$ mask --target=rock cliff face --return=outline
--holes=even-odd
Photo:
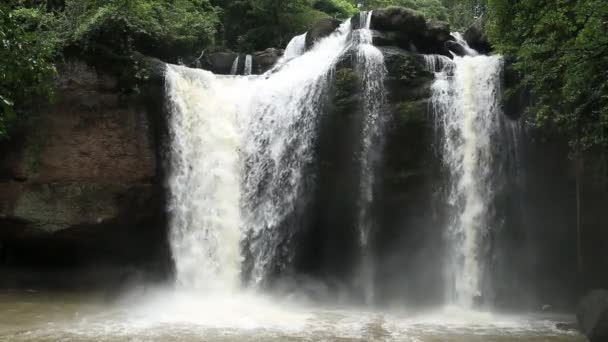
[[[164,198],[158,158],[158,122],[162,103],[154,112],[152,102],[121,95],[116,78],[93,68],[80,61],[70,61],[61,66],[56,103],[32,116],[18,136],[2,148],[0,167],[0,267],[6,270],[40,268],[77,273],[81,269],[93,267],[107,270],[107,274],[96,276],[110,281],[124,279],[134,269],[166,273],[168,255],[165,241]],[[36,279],[15,275],[1,278],[0,286],[45,285],[46,279]],[[60,279],[51,276],[53,285],[68,286],[73,279]],[[82,282],[100,280],[88,278]]]

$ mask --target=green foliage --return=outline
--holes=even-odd
[[[449,20],[451,27],[457,30],[464,31],[472,25],[474,21],[482,16],[485,10],[487,0],[443,0],[443,4],[449,9]]]
[[[413,9],[424,15],[427,19],[448,20],[448,10],[440,0],[366,0],[363,9],[370,10],[392,6],[400,6]]]
[[[226,46],[244,52],[264,49],[270,47],[278,47],[285,46],[294,35],[303,33],[318,21],[329,16],[329,14],[315,8],[312,0],[214,0],[213,4],[223,9],[222,21],[223,31],[222,37]],[[337,5],[341,1],[335,1]]]
[[[608,37],[606,33],[608,18],[608,3],[603,0],[563,0],[532,2],[525,0],[489,0],[488,5],[487,31],[492,41],[501,52],[515,56],[516,60],[514,67],[520,72],[523,78],[522,86],[531,92],[533,104],[529,109],[530,116],[534,124],[540,127],[554,127],[568,136],[573,148],[577,153],[596,146],[608,146]]]
[[[358,12],[356,6],[352,3],[346,0],[319,0],[314,3],[314,8],[330,15],[337,18],[348,18]]]
[[[67,0],[64,12],[57,13],[58,19],[57,32],[66,45],[74,44],[86,49],[99,44],[106,44],[112,47],[130,50],[134,48],[143,52],[159,47],[177,52],[199,50],[202,46],[212,44],[214,40],[217,26],[219,22],[217,10],[206,0]]]
[[[10,130],[18,118],[27,112],[27,107],[40,98],[49,98],[52,94],[53,79],[56,72],[53,64],[55,43],[41,27],[47,20],[44,13],[38,9],[14,11],[9,6],[0,4],[0,139],[8,138]]]

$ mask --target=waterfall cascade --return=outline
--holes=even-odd
[[[363,127],[361,137],[360,166],[360,193],[358,203],[358,225],[362,257],[360,273],[366,303],[373,303],[374,291],[373,281],[374,275],[374,268],[369,243],[369,237],[372,227],[371,210],[374,198],[374,187],[375,161],[381,147],[380,141],[383,125],[381,111],[385,101],[385,91],[384,87],[385,77],[387,73],[382,52],[372,44],[372,33],[370,29],[372,12],[360,12],[360,24],[356,36],[357,43],[356,57],[360,75],[362,75],[363,99],[362,103],[364,115]]]
[[[260,77],[246,78],[217,76],[205,71],[168,65],[166,74],[169,103],[171,110],[171,168],[169,177],[171,226],[171,243],[176,266],[177,281],[181,286],[198,289],[235,289],[239,285],[243,260],[241,243],[245,243],[245,254],[250,261],[249,278],[254,285],[262,283],[268,274],[289,262],[289,252],[280,247],[290,239],[289,227],[281,227],[290,216],[297,211],[300,198],[304,196],[303,170],[312,163],[317,123],[335,64],[349,47],[350,25],[348,20],[333,34],[317,43],[312,50],[295,59],[297,54],[302,52],[302,36],[296,38],[293,45],[292,59],[284,63],[279,70]]]
[[[239,204],[241,199],[240,173],[241,167],[239,151],[243,133],[239,124],[242,120],[242,108],[239,103],[232,100],[232,92],[241,87],[248,88],[242,80],[218,77],[207,71],[176,66],[168,66],[166,72],[167,92],[172,114],[170,122],[171,148],[171,167],[169,181],[171,200],[171,243],[175,261],[177,281],[180,286],[212,290],[223,289],[232,290],[237,288],[241,264],[240,243],[242,220]]]
[[[493,171],[494,153],[492,141],[499,131],[501,119],[500,105],[502,60],[501,56],[481,56],[468,47],[464,41],[459,41],[471,54],[463,57],[455,56],[453,61],[445,57],[427,56],[427,67],[435,73],[436,79],[432,87],[432,105],[438,131],[442,133],[442,158],[449,175],[448,204],[452,210],[449,219],[448,235],[450,250],[447,255],[446,280],[448,299],[454,304],[465,307],[473,307],[482,297],[485,260],[484,251],[488,236],[493,228],[488,216],[494,193]]]
[[[305,52],[306,48],[306,43],[305,45],[307,33],[304,34],[296,36],[289,42],[284,52],[283,61],[287,61],[300,56]]]
[[[270,276],[285,271],[293,260],[293,237],[298,228],[301,213],[311,190],[308,174],[314,167],[318,126],[336,64],[348,52],[352,52],[361,83],[363,116],[357,157],[360,169],[357,225],[361,252],[359,282],[367,303],[374,301],[374,264],[370,244],[377,156],[381,153],[386,69],[382,52],[372,44],[371,12],[361,12],[359,30],[351,31],[350,21],[346,21],[335,33],[321,40],[309,51],[305,51],[305,34],[293,38],[277,66],[264,75],[251,77],[222,77],[203,71],[171,66],[167,70],[167,85],[171,109],[171,144],[172,166],[170,175],[172,243],[178,283],[186,287],[236,289],[244,278],[255,286],[264,284]],[[459,39],[471,56],[461,57],[426,56],[427,68],[435,73],[436,79],[432,87],[432,104],[438,131],[442,133],[442,155],[450,180],[448,204],[451,209],[447,273],[449,297],[456,303],[469,307],[483,294],[484,242],[492,228],[487,214],[493,194],[492,164],[494,158],[491,141],[500,127],[499,113],[501,56],[479,56]],[[251,55],[246,55],[243,74],[251,74]],[[235,73],[239,63],[238,57],[232,66]]]
[[[246,56],[244,68],[244,75],[251,75],[252,73],[252,56],[248,54]]]
[[[240,57],[238,54],[232,64],[230,74],[233,75],[237,75],[238,71],[238,69]]]

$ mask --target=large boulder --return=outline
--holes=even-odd
[[[340,25],[341,21],[336,19],[330,18],[326,18],[321,20],[311,28],[308,32],[306,36],[305,45],[307,50],[311,48],[318,41],[323,38],[328,36],[336,30]]]
[[[458,56],[465,56],[467,55],[467,51],[466,47],[454,41],[447,41],[445,45],[448,49],[449,50]]]
[[[217,74],[229,75],[231,72],[232,66],[234,62],[239,55],[238,53],[230,52],[212,52],[210,53],[205,53],[203,57],[202,68],[213,72]]]
[[[371,22],[371,28],[383,31],[398,31],[407,34],[420,34],[426,30],[426,21],[423,15],[416,11],[405,7],[389,7],[376,10],[373,12]]]
[[[577,319],[582,333],[586,335],[591,342],[603,342],[608,341],[608,290],[593,290],[581,300],[577,309]]]
[[[480,16],[473,24],[470,28],[465,31],[464,37],[465,41],[469,44],[469,46],[480,53],[485,54],[492,52],[492,48],[485,33],[483,29],[483,20]]]
[[[423,15],[416,11],[408,8],[400,7],[389,7],[373,11],[371,22],[371,28],[380,33],[375,33],[374,43],[381,45],[392,45],[397,46],[409,51],[430,54],[440,54],[450,56],[449,52],[445,45],[446,42],[452,39],[450,35],[450,27],[448,23],[440,21],[433,21],[427,22]]]
[[[280,49],[273,48],[269,48],[265,50],[253,53],[253,69],[254,73],[258,74],[262,74],[272,68],[276,63],[283,55],[284,51]]]

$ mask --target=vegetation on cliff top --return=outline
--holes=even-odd
[[[322,17],[347,18],[357,11],[357,0],[34,0],[10,0],[0,6],[0,124],[0,137],[5,137],[18,116],[27,112],[28,105],[51,95],[53,86],[54,64],[66,48],[74,47],[93,55],[129,57],[137,51],[171,61],[178,56],[198,55],[201,50],[215,47],[246,52],[272,47],[283,47],[295,35],[303,32]],[[532,2],[524,0],[365,0],[363,10],[396,5],[416,9],[430,18],[450,21],[453,27],[463,29],[483,14],[486,30],[496,49],[515,58],[515,67],[523,77],[522,87],[531,93],[530,120],[539,127],[554,127],[568,137],[575,152],[598,146],[608,146],[608,37],[606,33],[608,18],[608,4],[602,0],[565,0]]]
[[[501,52],[515,57],[515,67],[520,73],[523,80],[519,86],[528,90],[531,94],[528,119],[536,126],[556,128],[559,132],[567,137],[575,154],[594,147],[608,147],[608,34],[608,2],[601,0],[568,0],[546,1],[508,0],[488,0],[486,28],[495,47]]]

